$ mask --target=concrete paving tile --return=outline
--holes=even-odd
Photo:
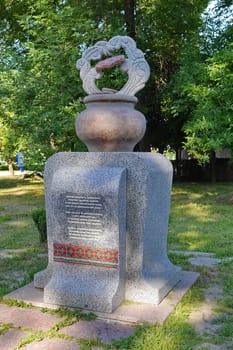
[[[204,257],[215,257],[215,253],[211,253],[196,251],[185,251],[175,250],[171,250],[168,252],[173,253],[185,256],[189,256]]]
[[[21,339],[25,338],[27,336],[26,332],[22,331],[23,330],[9,329],[7,332],[1,335],[0,336],[0,349],[3,350],[11,350],[15,348],[17,346]]]
[[[80,345],[77,343],[73,341],[64,340],[64,339],[53,338],[51,339],[45,339],[41,341],[28,344],[22,349],[25,350],[78,350],[80,349]]]
[[[207,257],[193,257],[188,259],[191,264],[195,266],[204,266],[211,267],[217,265],[221,260],[217,258]]]
[[[59,322],[63,319],[56,316],[43,313],[38,310],[34,309],[27,309],[16,307],[10,307],[4,304],[0,304],[0,322],[5,323],[11,323],[15,325],[15,326],[29,328],[34,330],[38,330],[45,331],[51,328],[55,324]]]
[[[59,331],[59,333],[75,337],[75,338],[92,339],[99,338],[103,343],[108,344],[114,339],[126,338],[134,333],[134,327],[124,324],[119,323],[115,323],[99,320],[92,321],[80,321]]]
[[[43,295],[44,297],[43,289],[37,288],[34,287],[34,283],[32,282],[14,291],[9,293],[3,297],[3,299],[7,299],[11,298],[24,301],[38,307],[42,307],[46,308],[47,307],[51,309],[58,309],[60,306],[44,303],[44,300]]]
[[[223,347],[225,348],[223,349],[222,344],[218,345],[216,345],[209,343],[203,343],[205,344],[201,344],[201,345],[196,347],[195,350],[200,350],[204,349],[208,350],[206,349],[211,350],[223,350],[228,348]]]

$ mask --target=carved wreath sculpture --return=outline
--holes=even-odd
[[[126,36],[115,36],[107,42],[105,41],[99,41],[93,46],[89,48],[83,53],[82,58],[78,60],[76,66],[80,71],[80,76],[83,82],[83,87],[86,93],[90,95],[93,94],[99,94],[108,93],[123,94],[133,96],[144,87],[146,82],[149,78],[150,73],[150,69],[142,51],[137,49],[135,41],[131,38]],[[99,90],[95,83],[96,79],[100,79],[102,75],[102,70],[111,68],[120,64],[120,68],[123,73],[128,73],[128,80],[121,90],[119,91],[108,89]],[[127,57],[127,58],[123,55],[113,56],[114,52],[123,48]],[[111,57],[97,63],[94,68],[91,65],[91,61],[101,60],[103,56]]]

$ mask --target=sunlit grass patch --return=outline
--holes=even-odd
[[[12,218],[10,215],[1,215],[0,218],[0,223],[2,223],[8,221]]]
[[[172,196],[171,211],[169,223],[169,239],[168,241],[170,249],[180,249],[193,251],[196,250],[206,252],[214,252],[218,257],[227,256],[233,256],[233,236],[232,215],[233,207],[230,199],[233,195],[233,184],[178,184],[173,186]]]
[[[147,350],[192,350],[194,346],[199,343],[199,338],[196,334],[192,326],[187,322],[173,316],[168,319],[169,320],[162,325],[157,324],[155,325],[149,325],[139,326],[136,331],[135,335],[118,341],[113,341],[111,346],[107,346],[107,349],[112,349]]]
[[[1,254],[0,259],[0,295],[3,295],[16,288],[32,280],[34,273],[46,267],[47,262],[45,258],[38,255],[47,251],[47,247],[39,244],[39,234],[33,222],[31,215],[32,210],[44,202],[44,197],[43,180],[26,179],[20,178],[0,177],[0,199],[1,203],[0,210],[0,249],[13,249],[16,251],[5,256]]]
[[[19,248],[30,247],[37,243],[39,238],[38,232],[31,218],[23,218],[21,219],[4,222],[0,228],[0,249],[8,249]]]
[[[0,263],[1,267],[0,272],[0,295],[2,296],[7,293],[24,285],[32,280],[34,273],[43,269],[47,266],[47,258],[41,254],[46,252],[47,250],[45,246],[39,245],[38,243],[31,248],[17,252],[17,249],[13,254],[12,252],[12,257],[0,257]]]

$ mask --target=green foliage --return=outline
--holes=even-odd
[[[65,317],[71,320],[75,318],[77,320],[81,320],[79,319],[86,320],[94,320],[96,319],[96,315],[93,313],[92,312],[84,313],[80,310],[76,309],[60,308],[56,310],[49,310],[47,309],[48,312],[59,316],[60,317]]]
[[[164,325],[147,325],[139,326],[136,331],[135,335],[131,337],[117,341],[112,341],[112,346],[106,348],[111,349],[119,349],[140,350],[144,349],[157,350],[165,350],[169,349],[176,350],[192,350],[194,346],[198,344],[198,338],[193,328],[188,323],[183,320],[174,317],[170,317],[168,321],[166,321]]]
[[[180,88],[180,92],[181,98],[174,103],[173,110],[178,114],[186,111],[190,111],[190,117],[184,125],[184,131],[186,136],[185,145],[187,151],[202,163],[209,160],[209,155],[211,151],[220,150],[227,148],[233,149],[233,114],[232,97],[233,75],[233,68],[232,64],[233,56],[233,45],[229,45],[229,47],[218,52],[204,62],[197,63],[189,76],[186,74],[190,72],[185,65],[177,77]]]
[[[40,242],[43,243],[47,241],[47,234],[46,217],[46,212],[45,208],[38,208],[40,209],[35,209],[32,213],[32,217],[35,224],[39,232],[39,234]]]
[[[0,165],[0,171],[4,171],[8,170],[8,166],[6,165]]]
[[[1,323],[0,326],[0,335],[2,335],[6,333],[11,327],[12,329],[12,324],[6,323]]]
[[[120,70],[119,67],[115,67],[109,70],[106,70],[103,74],[102,78],[99,80],[98,80],[96,84],[99,89],[108,88],[115,90],[120,90],[128,80],[128,76],[127,74],[123,74]]]
[[[233,41],[233,28],[232,23],[233,11],[232,0],[222,1],[224,0],[217,0],[213,3],[214,2],[210,3],[206,10],[202,13],[203,23],[200,30],[200,36],[199,40],[201,51],[206,57],[212,56],[215,53],[222,49],[227,47],[229,43]]]
[[[43,163],[50,155],[59,150],[82,150],[83,146],[75,135],[74,126],[74,118],[81,109],[81,88],[78,82],[78,73],[75,69],[75,62],[79,54],[78,47],[85,39],[79,29],[82,24],[82,29],[91,24],[78,12],[77,6],[55,5],[48,1],[37,3],[29,1],[20,7],[12,3],[8,5],[11,11],[6,11],[7,20],[11,25],[5,32],[5,45],[14,45],[14,49],[8,52],[9,60],[12,56],[12,51],[16,51],[12,65],[4,65],[6,75],[2,77],[5,88],[1,97],[5,103],[1,114],[8,131],[14,129],[14,137],[17,141],[13,148],[17,150],[20,146],[16,143],[23,143],[24,152],[30,166],[42,170]],[[75,18],[76,28],[70,19]],[[15,13],[16,6],[19,11]],[[4,146],[2,151],[6,152]]]
[[[232,125],[233,115],[232,97],[233,75],[233,68],[232,64],[233,56],[233,48],[232,44],[233,32],[232,20],[233,16],[233,7],[218,1],[212,11],[206,11],[203,16],[203,24],[200,28],[199,35],[193,36],[192,49],[188,43],[182,53],[180,62],[181,66],[179,70],[173,77],[166,96],[164,100],[164,109],[171,126],[180,131],[182,137],[183,145],[191,156],[195,158],[202,164],[209,162],[210,158],[211,152],[226,148],[233,149]],[[175,131],[172,127],[171,131]]]
[[[232,9],[230,2],[218,0],[214,10],[204,12],[209,0],[175,0],[168,0],[102,1],[82,0],[53,1],[45,0],[37,2],[29,0],[23,2],[6,0],[2,6],[0,17],[0,25],[2,36],[0,43],[1,52],[0,65],[0,148],[5,158],[13,158],[19,149],[23,149],[27,168],[42,171],[47,158],[58,151],[86,151],[86,147],[76,138],[74,125],[76,115],[84,109],[82,99],[84,94],[78,72],[75,68],[76,60],[81,57],[84,49],[100,40],[108,40],[115,35],[133,35],[138,47],[144,52],[151,68],[151,77],[143,91],[139,93],[140,101],[137,108],[144,112],[148,120],[146,136],[141,144],[141,150],[149,150],[152,145],[162,151],[169,145],[174,149],[182,148],[183,140],[189,153],[203,163],[209,160],[209,152],[227,147],[232,148],[232,108],[231,97],[232,75],[232,33],[233,27],[231,23]],[[105,72],[97,86],[119,89],[128,78],[115,69]]]
[[[60,151],[82,151],[87,149],[75,136],[74,123],[75,117],[84,107],[82,100],[84,94],[78,72],[75,68],[76,59],[80,58],[84,49],[99,40],[108,40],[115,35],[136,35],[137,46],[144,51],[151,67],[151,79],[140,96],[141,103],[138,107],[147,114],[149,131],[144,148],[151,145],[165,147],[168,143],[167,123],[161,105],[162,95],[173,73],[178,69],[180,53],[184,45],[198,29],[200,22],[200,14],[209,0],[187,1],[140,0],[129,2],[121,0],[113,1],[72,0],[52,2],[48,0],[39,1],[27,0],[22,2],[6,0],[2,6],[0,17],[2,55],[0,59],[1,72],[0,77],[1,86],[0,93],[0,125],[3,132],[0,138],[0,148],[8,158],[23,148],[27,167],[42,171],[45,160],[54,153]],[[114,80],[113,87],[117,89],[123,85],[125,77],[119,77],[114,70],[105,74],[100,85],[107,86]]]
[[[16,299],[11,298],[7,299],[3,299],[2,303],[3,302],[6,305],[14,307],[27,308],[32,308],[32,304],[29,303],[29,304],[23,301],[19,301]]]

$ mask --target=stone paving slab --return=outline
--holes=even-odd
[[[53,339],[45,339],[41,341],[37,342],[34,342],[27,345],[22,349],[24,350],[78,350],[80,349],[80,345],[77,342],[65,340],[66,339],[51,338]]]
[[[113,339],[117,340],[123,338],[129,337],[129,336],[134,334],[135,328],[131,326],[125,324],[119,323],[108,322],[101,320],[95,320],[93,321],[80,321],[70,326],[64,328],[59,331],[59,333],[63,334],[77,338],[88,339],[94,339],[99,338],[102,343],[109,344]]]
[[[47,331],[54,325],[64,319],[56,316],[43,313],[38,310],[34,309],[28,309],[17,307],[11,307],[0,303],[0,323],[9,323],[13,324],[18,327],[29,328],[35,330]]]
[[[96,312],[97,317],[101,319],[130,323],[141,323],[146,322],[157,323],[155,322],[163,323],[168,317],[183,297],[199,277],[199,273],[187,271],[181,271],[180,280],[170,293],[163,300],[159,305],[132,303],[124,303],[111,314]],[[11,298],[28,303],[30,303],[35,306],[51,308],[57,308],[60,307],[49,304],[43,302],[43,289],[34,288],[33,283],[31,283],[23,287],[4,296],[4,299]]]
[[[204,266],[211,267],[217,265],[221,260],[217,258],[203,257],[198,256],[200,257],[196,257],[190,258],[188,259],[191,264],[195,266]]]
[[[56,305],[44,303],[43,298],[43,289],[37,288],[34,287],[34,283],[32,282],[4,296],[3,299],[7,299],[10,298],[15,299],[19,301],[24,301],[33,305],[33,306],[53,309],[57,309],[60,307]]]
[[[169,253],[172,253],[185,256],[189,256],[202,257],[207,257],[212,258],[210,257],[214,258],[215,257],[215,253],[210,253],[198,251],[191,251],[175,250],[170,250]]]
[[[26,337],[26,332],[16,329],[9,329],[7,332],[1,335],[0,336],[0,349],[3,350],[11,350],[15,348],[20,341],[22,339]]]
[[[134,333],[134,327],[135,323],[141,323],[145,321],[152,322],[163,322],[171,313],[184,295],[197,279],[200,274],[192,272],[182,272],[180,281],[164,300],[158,305],[131,303],[126,303],[122,305],[115,311],[111,314],[103,313],[96,313],[99,319],[90,321],[79,321],[72,325],[63,328],[58,332],[64,335],[73,336],[77,341],[72,341],[58,338],[46,339],[28,344],[22,349],[29,350],[80,350],[79,339],[100,339],[102,343],[108,344],[114,339],[118,339],[130,336]],[[64,319],[32,308],[28,309],[0,304],[0,323],[12,323],[14,327],[29,328],[33,330],[37,330],[46,331],[54,325]],[[43,301],[43,290],[35,289],[32,283],[9,294],[3,298],[12,298],[30,303],[37,306],[50,307],[54,308],[54,305],[45,304]],[[12,328],[0,337],[0,350],[13,350],[19,343],[21,339],[27,336],[27,333]],[[101,348],[93,346],[92,350],[100,350]]]

